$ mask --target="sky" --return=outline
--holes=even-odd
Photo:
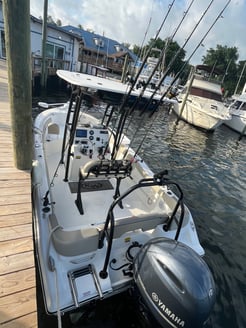
[[[202,63],[202,58],[210,48],[216,49],[217,45],[232,47],[237,47],[239,56],[239,60],[246,60],[246,0],[128,0],[48,0],[48,15],[52,16],[54,21],[60,19],[63,25],[72,25],[77,27],[80,23],[85,30],[89,29],[98,34],[104,35],[121,43],[135,44],[140,46],[155,37],[163,22],[164,23],[159,35],[160,39],[172,38],[186,51],[186,59],[190,59],[190,63],[194,65]],[[30,0],[30,13],[34,16],[38,18],[43,16],[43,0]]]

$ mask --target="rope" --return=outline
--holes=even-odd
[[[49,256],[50,251],[51,241],[52,234],[57,230],[61,228],[59,225],[52,229],[49,235],[48,246],[47,251],[48,267],[50,270],[50,271],[54,272],[55,276],[55,280],[56,298],[57,312],[58,328],[62,328],[61,314],[60,307],[59,296],[58,279],[58,275],[56,267],[54,258],[50,255]]]

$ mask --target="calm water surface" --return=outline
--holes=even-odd
[[[246,138],[239,139],[239,135],[223,125],[212,133],[201,131],[182,121],[177,122],[177,116],[162,109],[157,114],[154,123],[150,123],[149,119],[142,120],[139,134],[149,131],[147,137],[147,145],[142,148],[144,158],[154,172],[164,169],[168,169],[170,178],[179,182],[184,192],[186,203],[192,212],[197,228],[200,241],[206,252],[205,259],[213,273],[217,288],[217,300],[211,317],[205,328],[246,328],[246,322],[246,188],[246,172],[245,168],[246,156]]]
[[[205,259],[213,274],[217,288],[217,297],[215,307],[205,328],[246,328],[246,322],[246,195],[246,173],[245,169],[246,155],[246,138],[239,139],[239,135],[223,125],[212,133],[208,133],[197,129],[182,121],[177,122],[177,117],[166,109],[162,108],[151,121],[148,116],[139,116],[139,111],[134,115],[128,126],[127,135],[133,139],[133,146],[137,148],[142,138],[146,134],[145,146],[141,147],[140,154],[155,173],[164,169],[168,170],[170,178],[180,184],[185,196],[185,201],[192,213],[196,224],[200,241],[206,252]],[[101,322],[90,320],[83,326],[88,327],[137,327],[129,321],[122,325],[114,324],[112,320]],[[119,317],[129,316],[129,309],[124,302],[117,309]],[[137,127],[138,133],[134,134]]]

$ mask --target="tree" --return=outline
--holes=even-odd
[[[56,25],[56,24],[51,15],[48,15],[47,19],[47,23]]]
[[[235,47],[229,47],[220,45],[216,45],[216,49],[210,48],[207,52],[205,56],[203,56],[203,64],[219,69],[222,73],[222,78],[224,90],[228,92],[228,95],[231,95],[234,91],[239,76],[238,73],[237,61],[239,56],[238,53],[238,49]]]
[[[62,23],[60,19],[57,19],[56,24],[57,26],[61,27],[62,25]]]
[[[136,45],[133,45],[133,47],[132,51],[135,55],[139,56],[141,51],[141,50],[140,46]]]
[[[124,42],[123,41],[123,46],[127,48],[128,50],[130,47],[130,43]]]

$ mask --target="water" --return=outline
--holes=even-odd
[[[163,107],[157,114],[153,122],[149,117],[139,116],[139,111],[135,114],[127,130],[128,137],[133,138],[133,146],[137,147],[147,130],[146,143],[140,148],[140,153],[155,173],[167,168],[170,178],[179,183],[185,195],[185,202],[193,214],[200,241],[206,253],[204,258],[213,273],[217,290],[216,303],[210,318],[205,327],[210,328],[246,328],[246,248],[245,244],[246,226],[246,173],[245,169],[246,153],[246,138],[239,139],[239,135],[223,125],[212,133],[205,132],[197,129],[182,121],[177,122],[177,117]],[[129,319],[131,310],[124,299],[117,298],[118,303],[116,315],[119,320],[116,324],[111,311],[115,311],[112,303],[107,303],[100,320],[94,318],[83,322],[83,326],[78,324],[77,327],[138,327],[135,323]],[[111,312],[110,319],[104,317],[106,312]],[[137,128],[138,132],[136,137],[134,132]]]
[[[202,131],[182,121],[177,122],[177,116],[162,109],[158,114],[153,124],[147,119],[141,122],[140,134],[148,131],[146,146],[142,148],[146,161],[155,173],[163,169],[168,169],[169,177],[181,184],[185,197],[185,201],[192,212],[197,228],[200,241],[206,252],[205,259],[213,274],[217,289],[217,299],[212,315],[205,328],[246,328],[246,248],[245,244],[246,226],[246,173],[245,169],[246,153],[246,138],[239,139],[239,135],[223,125],[212,133]],[[134,133],[129,128],[129,136]]]

